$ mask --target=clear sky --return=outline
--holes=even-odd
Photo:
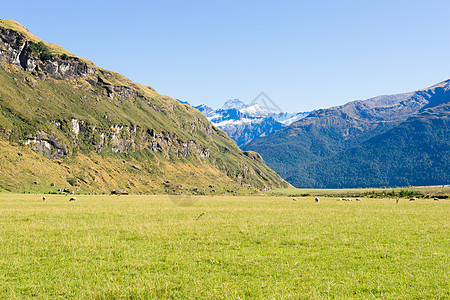
[[[447,34],[450,27],[450,0],[376,0],[242,1],[149,1],[79,0],[75,1],[21,0],[17,1],[2,1],[0,17],[18,21],[43,40],[58,44],[75,54],[93,61],[96,65],[122,74],[137,82],[154,87],[158,92],[196,104],[205,104],[218,108],[229,98],[238,98],[248,103],[263,90],[270,97],[285,111],[303,111],[340,105],[352,100],[365,99],[378,95],[405,92],[421,89],[450,78],[450,39]]]

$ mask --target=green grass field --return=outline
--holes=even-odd
[[[69,202],[69,197],[50,195],[44,203],[41,195],[2,194],[0,200],[0,299],[26,298],[63,299],[147,299],[151,298],[256,299],[450,299],[450,243],[449,224],[450,200],[437,201],[422,199],[412,202],[403,199],[397,204],[391,199],[365,199],[361,202],[338,202],[333,198],[321,198],[321,203],[315,204],[312,197],[297,198],[262,196],[206,196],[193,198],[193,205],[176,205],[180,199],[167,196],[77,196],[77,201]]]

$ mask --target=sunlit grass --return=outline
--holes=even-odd
[[[176,206],[177,199],[166,196],[79,196],[77,201],[69,202],[66,196],[47,196],[45,203],[40,195],[0,194],[0,298],[35,298],[201,298],[205,299],[230,298],[290,299],[307,298],[394,298],[413,299],[450,298],[449,256],[450,252],[449,215],[450,201],[419,200],[414,202],[383,199],[365,199],[361,202],[340,202],[323,197],[317,205],[310,196],[293,201],[287,197],[194,197],[189,206]]]

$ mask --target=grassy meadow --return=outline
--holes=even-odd
[[[38,298],[49,299],[147,299],[153,298],[250,299],[450,299],[450,241],[449,224],[450,200],[433,201],[429,199],[405,200],[364,198],[362,202],[339,202],[334,198],[321,198],[320,203],[314,203],[313,197],[298,197],[296,202],[286,196],[198,196],[185,199],[181,196],[77,196],[77,201],[68,202],[68,197],[60,195],[46,195],[47,200],[42,202],[42,195],[0,193],[0,299]]]

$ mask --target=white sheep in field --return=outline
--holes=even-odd
[[[439,201],[439,198],[436,197],[435,196],[434,201]]]
[[[46,197],[44,195],[43,200],[44,201],[46,201]]]
[[[362,201],[361,198],[357,198],[354,200],[358,201]]]
[[[291,199],[294,201],[297,201],[297,199],[295,198]]]
[[[319,203],[319,200],[321,200],[317,197],[315,197],[315,203]]]
[[[342,201],[343,199],[342,198],[338,198],[337,201]]]
[[[78,199],[76,197],[72,197],[68,200],[71,201],[75,201]]]
[[[417,199],[414,197],[412,197],[408,200],[411,201],[415,201]]]

